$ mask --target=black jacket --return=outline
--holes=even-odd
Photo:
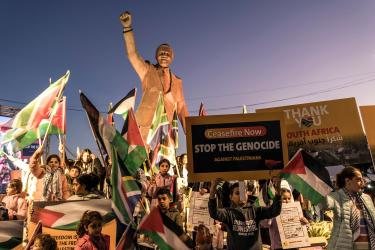
[[[258,207],[252,206],[240,208],[226,208],[218,209],[217,206],[216,199],[209,199],[208,207],[211,218],[217,220],[226,224],[228,234],[227,238],[228,250],[257,250],[262,248],[262,246],[259,235],[259,222],[263,219],[269,219],[278,216],[281,211],[281,198],[277,195],[274,199],[272,206],[268,207]]]

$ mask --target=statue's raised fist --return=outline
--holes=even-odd
[[[127,28],[131,26],[132,22],[131,14],[127,11],[123,13],[120,16],[120,20],[124,28]]]

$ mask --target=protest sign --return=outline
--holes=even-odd
[[[370,147],[370,150],[372,155],[372,159],[374,159],[375,155],[375,106],[360,106],[360,111],[366,135],[367,140]]]
[[[301,224],[300,218],[304,216],[299,202],[293,202],[291,203],[282,203],[282,209],[280,215],[276,217],[276,220],[280,236],[281,243],[283,249],[296,248],[310,246],[309,238],[308,236],[307,227]]]
[[[194,227],[198,227],[201,224],[205,225],[210,231],[212,233],[214,233],[214,221],[210,216],[208,211],[208,207],[209,195],[208,193],[203,194],[203,195],[198,192],[193,192],[191,197],[189,210],[188,217],[188,231],[193,231]]]
[[[265,113],[263,114],[249,114],[193,117],[186,117],[187,127],[187,143],[189,182],[205,181],[214,179],[218,177],[230,180],[236,180],[268,178],[272,175],[277,174],[283,167],[287,160],[287,151],[283,118],[283,115],[279,113]]]
[[[303,148],[325,166],[345,165],[371,163],[371,157],[368,149],[367,142],[362,127],[356,102],[354,98],[342,99],[318,102],[287,106],[256,110],[257,113],[272,112],[279,112],[285,114],[286,129],[289,157],[293,156],[299,148]]]
[[[56,202],[34,201],[33,204],[33,208],[30,221],[28,227],[28,232],[33,232],[38,221],[42,221],[42,232],[50,234],[57,242],[58,246],[58,250],[74,250],[78,237],[76,233],[76,229],[83,214],[86,210],[97,211],[103,216],[103,223],[102,234],[110,235],[110,249],[115,249],[116,233],[116,223],[114,215],[111,209],[111,200],[105,199],[92,199],[94,200],[80,201],[62,201]]]

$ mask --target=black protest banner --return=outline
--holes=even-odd
[[[187,142],[189,182],[209,180],[219,177],[230,180],[236,180],[268,178],[282,169],[287,160],[287,150],[283,118],[282,114],[250,114],[192,117],[187,117]]]

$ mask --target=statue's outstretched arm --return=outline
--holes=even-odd
[[[138,75],[140,78],[142,82],[147,71],[147,64],[140,55],[137,50],[132,26],[132,17],[130,13],[129,12],[125,12],[120,15],[120,20],[123,26],[123,30],[124,40],[128,58],[131,64]]]

